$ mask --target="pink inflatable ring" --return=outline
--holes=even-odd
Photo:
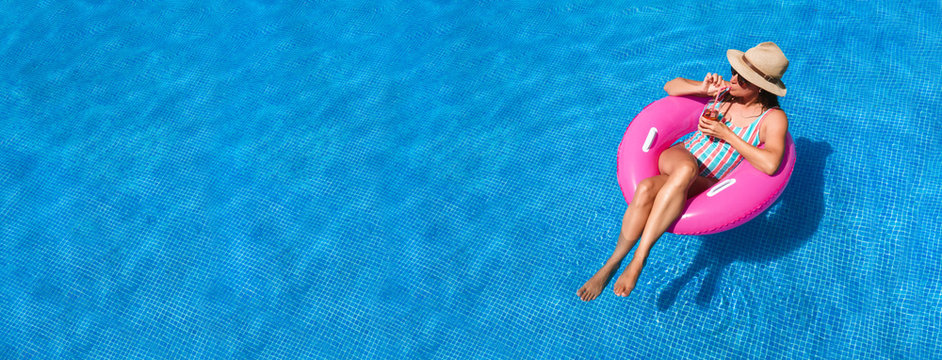
[[[700,235],[716,233],[731,229],[752,219],[773,204],[787,184],[793,171],[795,162],[795,149],[791,135],[786,135],[786,147],[781,164],[777,172],[770,176],[756,169],[745,160],[708,190],[689,200],[681,216],[667,231],[672,233],[686,235]],[[646,106],[630,123],[619,146],[617,158],[617,178],[626,201],[630,202],[639,183],[646,178],[659,174],[657,163],[660,154],[675,143],[679,138],[696,130],[700,114],[709,98],[667,96]]]

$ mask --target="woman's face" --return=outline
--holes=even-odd
[[[733,96],[741,98],[749,98],[754,96],[758,96],[759,88],[753,84],[750,83],[744,79],[737,73],[735,69],[732,69],[732,75],[730,82],[731,83],[730,94]]]

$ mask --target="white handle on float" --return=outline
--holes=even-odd
[[[727,179],[720,182],[712,187],[707,194],[708,197],[712,197],[736,183],[735,177],[730,179]]]
[[[657,133],[657,129],[653,126],[649,131],[649,132],[645,141],[642,147],[643,152],[647,153],[648,152],[649,152],[655,141]]]

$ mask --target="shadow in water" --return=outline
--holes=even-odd
[[[801,247],[816,231],[822,218],[824,209],[823,192],[823,173],[827,158],[833,151],[827,142],[815,142],[801,137],[796,142],[797,161],[789,184],[775,204],[767,211],[750,221],[738,227],[722,233],[704,236],[702,245],[691,265],[683,275],[672,281],[659,297],[658,308],[664,311],[673,305],[681,289],[703,270],[708,271],[696,299],[697,304],[704,307],[710,304],[722,273],[726,267],[735,261],[748,262],[767,262],[780,258]]]

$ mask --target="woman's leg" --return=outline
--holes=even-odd
[[[577,295],[584,301],[590,301],[596,298],[610,281],[615,272],[621,265],[622,261],[630,250],[634,247],[641,235],[656,196],[660,188],[669,178],[665,175],[659,175],[646,179],[639,184],[631,201],[624,215],[620,234],[614,252],[602,267],[577,291]]]
[[[699,171],[697,162],[693,155],[681,145],[677,145],[661,153],[659,160],[659,171],[667,177],[654,199],[650,212],[643,227],[643,232],[640,237],[640,242],[631,261],[617,281],[614,287],[616,295],[628,297],[635,285],[652,247],[658,239],[666,230],[680,215],[684,208],[689,195],[696,195],[712,185],[713,181],[698,175]]]

